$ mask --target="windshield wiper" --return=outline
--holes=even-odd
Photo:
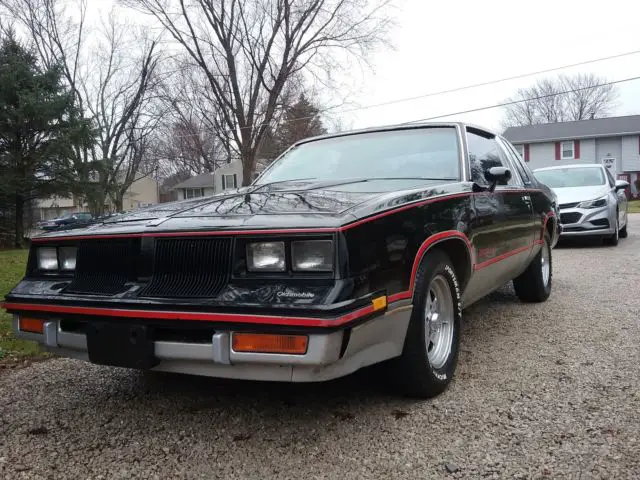
[[[314,177],[310,177],[308,178],[290,179],[286,180],[276,181],[257,185],[256,188],[246,193],[253,193],[257,191],[262,188],[282,183],[295,182],[299,181],[316,180],[316,178]]]

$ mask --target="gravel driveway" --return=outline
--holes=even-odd
[[[98,367],[77,361],[57,359],[0,375],[0,478],[337,478],[341,479],[386,478],[640,478],[640,215],[631,216],[630,235],[615,248],[596,245],[561,247],[554,251],[554,288],[549,302],[530,306],[518,302],[510,288],[505,288],[465,312],[462,350],[457,378],[445,394],[432,401],[418,402],[394,397],[378,385],[375,370],[327,384],[299,386],[232,382],[169,375],[149,377],[131,371]]]

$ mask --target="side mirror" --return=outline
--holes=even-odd
[[[508,168],[504,167],[492,167],[485,172],[485,179],[490,182],[489,191],[492,192],[494,191],[498,183],[503,182],[507,182],[511,177],[511,172]]]
[[[615,190],[618,191],[626,189],[629,187],[629,183],[627,181],[621,180],[616,180],[615,185]]]

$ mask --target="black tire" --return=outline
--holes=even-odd
[[[604,242],[606,245],[613,246],[617,246],[619,242],[620,234],[618,215],[616,213],[616,229],[615,233],[608,237],[605,237]]]
[[[461,298],[459,283],[450,259],[445,253],[439,250],[434,250],[427,253],[421,262],[416,274],[412,314],[406,336],[402,355],[390,364],[393,384],[404,394],[411,397],[425,399],[436,396],[446,389],[452,378],[457,364],[460,338]],[[427,328],[425,316],[426,296],[435,288],[444,289],[448,287],[451,299],[445,298],[442,301],[450,304],[451,309],[445,317],[450,317],[447,323],[453,325],[449,351],[440,357],[447,359],[438,366],[433,366],[429,359],[429,348],[433,343],[427,344],[425,328]]]
[[[553,272],[552,253],[550,237],[548,233],[545,233],[542,247],[541,249],[524,272],[513,280],[515,292],[519,299],[524,302],[542,302],[547,300],[551,292]],[[543,273],[543,261],[542,256],[544,248],[548,249],[548,259],[549,271],[548,280],[545,285]]]

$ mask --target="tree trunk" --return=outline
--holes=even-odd
[[[15,198],[15,235],[14,244],[15,248],[23,248],[24,230],[24,199],[22,195],[16,193]]]
[[[255,154],[250,152],[243,152],[241,157],[243,171],[242,182],[242,186],[247,186],[251,183],[253,179],[253,175],[255,168]]]
[[[122,212],[123,210],[123,195],[119,193],[117,193],[114,199],[113,199],[115,211],[118,212]]]

